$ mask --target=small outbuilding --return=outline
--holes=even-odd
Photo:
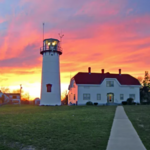
[[[39,98],[36,98],[34,99],[35,105],[40,105],[40,99]]]

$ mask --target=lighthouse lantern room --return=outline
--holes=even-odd
[[[41,90],[41,100],[40,105],[50,105],[54,106],[57,105],[61,105],[61,101],[60,86],[60,71],[59,58],[59,54],[60,56],[62,54],[62,50],[60,45],[60,41],[56,39],[51,38],[49,39],[44,39],[43,42],[43,46],[40,50],[40,54],[43,56],[42,67],[42,73]]]

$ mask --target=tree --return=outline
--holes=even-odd
[[[140,83],[142,86],[143,82],[143,77],[139,76],[138,78],[137,76],[137,79]]]
[[[13,90],[13,93],[20,93],[20,89],[15,89],[17,90]],[[21,92],[22,93],[23,93],[22,89]]]
[[[128,98],[127,100],[127,104],[130,105],[132,105],[134,100],[132,99],[134,98]]]
[[[142,103],[146,103],[149,104],[150,102],[150,91],[149,93],[150,89],[150,77],[147,70],[146,72],[145,70],[145,75],[143,81],[143,86],[140,90],[140,99]]]
[[[29,100],[30,97],[29,92],[22,92],[24,93],[20,96],[23,98],[20,99],[25,100]]]
[[[3,93],[10,93],[10,89],[7,87],[1,87],[2,94]]]
[[[61,101],[62,105],[67,105],[68,103],[68,95],[67,90],[63,92],[61,96]]]
[[[145,76],[143,82],[143,86],[150,86],[150,77],[148,71],[145,71]]]

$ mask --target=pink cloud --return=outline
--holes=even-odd
[[[69,82],[69,77],[71,71],[73,75],[80,71],[86,72],[88,67],[92,66],[92,72],[100,72],[103,67],[107,71],[118,73],[118,69],[122,68],[123,73],[129,73],[137,76],[143,73],[150,68],[149,56],[150,44],[149,45],[150,37],[150,33],[148,32],[150,25],[150,20],[149,22],[150,14],[136,16],[134,15],[129,15],[122,17],[120,14],[126,3],[125,1],[116,0],[114,4],[110,0],[104,1],[100,1],[98,0],[78,3],[78,2],[67,0],[63,0],[59,2],[46,0],[44,2],[40,0],[21,0],[18,6],[23,9],[18,13],[5,17],[5,21],[8,21],[8,26],[4,36],[0,36],[0,41],[4,41],[0,45],[0,65],[3,70],[3,74],[9,74],[14,73],[22,76],[28,80],[30,79],[29,74],[33,74],[39,77],[37,82],[40,82],[40,77],[39,75],[41,71],[42,56],[39,54],[40,48],[42,45],[42,23],[45,22],[45,38],[49,38],[51,37],[58,38],[58,32],[62,30],[65,35],[62,45],[63,49],[63,53],[60,57],[61,82]],[[131,13],[132,8],[126,9],[125,14]],[[0,22],[4,21],[1,17]]]
[[[0,24],[4,22],[5,20],[2,18],[0,18]]]

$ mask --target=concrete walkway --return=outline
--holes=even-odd
[[[118,106],[116,110],[116,111],[112,127],[111,132],[108,143],[107,148],[107,150],[146,150],[146,149],[143,144],[134,128],[132,124],[128,118],[125,112],[123,107],[122,106]]]

